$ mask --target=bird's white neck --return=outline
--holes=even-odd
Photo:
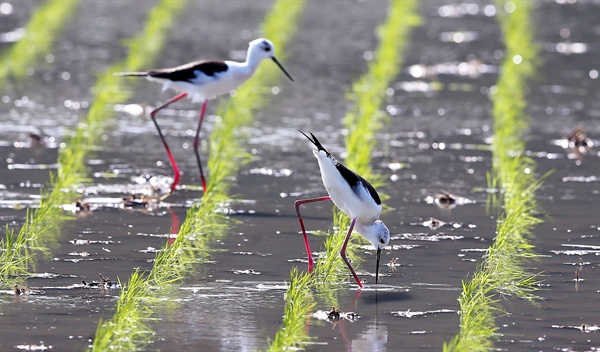
[[[254,73],[259,66],[262,60],[262,59],[257,57],[256,55],[252,55],[252,54],[250,50],[247,54],[246,60],[244,63],[250,72]]]

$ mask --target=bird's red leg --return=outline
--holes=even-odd
[[[345,239],[344,243],[340,252],[340,254],[342,258],[345,262],[355,279],[361,290],[363,288],[363,286],[354,270],[346,256],[346,248],[348,243],[355,224],[357,219],[353,218],[350,227]]]
[[[207,104],[207,100],[205,100],[202,106],[200,114],[199,119],[194,141],[194,150],[199,168],[203,192],[206,193],[207,189],[206,181],[204,176],[203,171],[201,160],[199,152],[199,136],[203,119],[206,111]]]
[[[181,93],[179,94],[163,104],[157,107],[150,112],[150,116],[156,127],[167,153],[174,172],[174,180],[171,187],[170,193],[174,192],[176,187],[179,182],[180,176],[180,171],[177,165],[164,136],[156,120],[155,116],[158,111],[166,107],[172,103],[177,101],[187,96],[187,93]]]
[[[299,200],[295,201],[295,207],[301,227],[303,233],[305,244],[306,250],[308,257],[308,271],[311,272],[314,270],[314,262],[311,251],[303,220],[300,211],[300,205],[302,204],[328,200],[332,199],[328,196],[321,197],[308,199]]]
[[[176,236],[170,236],[168,242],[169,245],[172,245],[176,238],[178,234],[179,230],[179,218],[176,213],[171,209],[173,208],[168,208],[171,218],[172,221],[171,234]]]

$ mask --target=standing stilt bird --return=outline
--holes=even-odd
[[[151,111],[150,116],[156,127],[167,153],[174,172],[174,180],[169,193],[174,192],[179,181],[180,175],[179,169],[155,117],[158,111],[187,96],[194,102],[202,102],[200,114],[194,141],[194,150],[200,172],[201,181],[204,193],[207,188],[199,152],[199,136],[203,119],[205,114],[208,100],[227,93],[238,87],[250,78],[264,59],[272,59],[290,80],[294,81],[275,56],[275,49],[273,43],[266,39],[260,38],[250,42],[245,62],[223,61],[197,61],[173,68],[159,69],[142,72],[128,72],[116,73],[116,75],[145,77],[149,80],[163,84],[163,91],[170,88],[180,93]]]
[[[321,144],[311,132],[311,138],[301,131],[300,132],[318,148],[312,152],[318,161],[324,186],[328,192],[328,196],[295,201],[295,207],[303,234],[308,258],[308,269],[310,273],[314,268],[314,262],[311,252],[303,220],[300,211],[300,204],[330,200],[344,213],[352,219],[346,238],[340,252],[341,256],[351,272],[360,288],[362,288],[362,284],[351,265],[346,256],[346,249],[349,239],[354,228],[377,249],[376,268],[376,283],[378,283],[378,276],[381,250],[389,243],[390,237],[389,228],[379,219],[382,209],[380,197],[372,185],[362,177],[349,169],[335,159]]]

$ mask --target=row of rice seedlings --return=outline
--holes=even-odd
[[[6,80],[10,77],[17,79],[21,79],[28,75],[28,69],[35,64],[37,59],[41,56],[46,55],[51,49],[55,39],[59,34],[63,27],[68,23],[68,19],[74,11],[79,3],[79,0],[72,0],[68,1],[60,0],[51,0],[42,5],[34,12],[25,29],[24,36],[13,45],[9,51],[0,55],[0,87],[4,87]]]
[[[385,115],[379,110],[384,100],[386,91],[402,65],[403,53],[408,41],[408,36],[412,28],[420,23],[420,18],[417,13],[417,1],[391,1],[387,19],[377,28],[380,42],[368,70],[353,86],[349,98],[354,107],[344,118],[344,125],[348,131],[346,142],[348,153],[345,163],[349,167],[367,179],[376,187],[384,185],[383,177],[376,175],[369,166],[372,151],[375,145],[375,135],[385,123]],[[312,274],[298,274],[296,269],[292,269],[290,283],[285,295],[285,303],[283,323],[268,347],[271,352],[298,348],[310,340],[304,325],[307,315],[315,304],[311,287],[318,283],[317,289],[331,301],[337,301],[331,294],[332,284],[338,284],[347,276],[348,270],[339,254],[349,227],[350,219],[340,211],[334,211],[334,233],[329,235],[325,242],[325,253],[320,255]],[[352,258],[355,265],[360,263],[357,244],[363,238],[355,234],[347,246],[347,255]]]
[[[373,171],[370,165],[373,150],[376,144],[375,134],[379,132],[386,122],[389,122],[387,115],[380,110],[386,96],[386,92],[402,67],[403,55],[412,28],[420,24],[420,18],[417,12],[418,8],[418,1],[391,1],[386,21],[379,26],[377,30],[380,40],[379,46],[374,53],[374,59],[369,63],[367,72],[357,81],[353,85],[349,97],[350,102],[354,105],[344,118],[344,126],[347,132],[345,139],[347,152],[345,165],[365,178],[376,188],[383,186],[385,178]],[[337,233],[329,237],[325,244],[326,253],[325,258],[332,258],[316,275],[321,278],[331,278],[337,281],[347,274],[347,268],[339,254],[345,238],[351,219],[341,213],[338,209],[334,207],[334,228],[337,228]],[[358,244],[369,244],[366,240],[360,236],[355,235],[350,240],[347,252],[349,257],[354,257],[353,262],[359,265]],[[380,196],[384,202],[388,197],[379,190]]]
[[[493,244],[489,248],[470,279],[463,282],[463,291],[459,297],[460,311],[460,331],[452,340],[444,344],[444,351],[490,351],[498,334],[495,318],[504,313],[498,298],[513,295],[532,302],[536,300],[535,290],[538,283],[535,275],[526,272],[524,266],[535,254],[529,240],[535,225],[542,221],[535,215],[538,207],[534,194],[541,184],[541,180],[536,180],[534,174],[534,161],[524,156],[525,147],[524,136],[529,121],[524,114],[526,81],[533,76],[537,60],[537,50],[533,40],[530,15],[531,3],[525,2],[497,1],[498,7],[506,9],[499,17],[506,44],[506,55],[501,67],[496,93],[492,96],[495,134],[492,144],[493,169],[488,178],[491,187],[499,187],[500,197],[496,205],[502,204],[502,209],[495,209],[500,213],[497,224],[497,234]]]
[[[46,188],[42,188],[39,208],[27,210],[24,224],[16,234],[13,228],[6,227],[5,237],[0,242],[0,287],[10,287],[17,283],[23,283],[35,267],[37,256],[48,256],[50,251],[48,247],[53,244],[61,223],[68,218],[60,207],[73,193],[65,189],[73,182],[82,182],[82,177],[74,173],[62,178],[51,175],[51,182],[54,188],[50,191]]]
[[[46,242],[51,242],[56,233],[56,222],[60,221],[62,212],[58,207],[69,196],[60,190],[73,182],[82,181],[76,173],[70,173],[61,178],[51,177],[51,183],[55,183],[59,186],[49,192],[46,188],[41,191],[41,201],[37,211],[27,210],[24,225],[16,235],[14,229],[6,227],[5,239],[0,240],[0,287],[11,286],[15,283],[24,280],[33,264],[36,251],[48,252],[46,247],[39,243],[39,235],[43,233]],[[68,2],[54,0],[46,3],[35,11],[25,29],[25,35],[8,50],[0,55],[0,87],[5,87],[8,78],[13,77],[20,80],[27,75],[27,69],[34,64],[36,59],[50,51],[55,38],[66,23],[66,18],[77,8],[78,0]]]
[[[293,268],[290,273],[290,278],[289,287],[285,294],[285,302],[283,319],[277,332],[274,338],[269,344],[268,351],[275,352],[290,350],[297,350],[311,340],[307,332],[306,323],[309,314],[315,306],[315,300],[310,286],[314,283],[311,276],[304,273],[298,273],[297,268]]]
[[[63,221],[69,218],[60,207],[64,204],[73,202],[77,195],[71,189],[85,181],[87,155],[97,142],[112,115],[106,108],[126,99],[131,94],[123,90],[124,82],[122,77],[114,76],[112,72],[123,71],[134,71],[149,66],[160,50],[164,42],[166,30],[182,7],[185,1],[176,1],[162,0],[150,13],[147,25],[141,33],[130,41],[130,50],[127,58],[108,69],[106,73],[100,76],[94,88],[94,101],[84,122],[78,125],[72,136],[65,141],[65,147],[59,150],[58,162],[59,166],[56,174],[51,174],[49,185],[42,190],[40,205],[36,210],[28,211],[24,224],[15,239],[14,232],[7,232],[5,239],[0,242],[0,286],[11,285],[16,281],[22,280],[33,267],[35,254],[45,249],[46,244],[53,242],[53,236],[59,229]],[[43,234],[44,243],[40,242]]]
[[[219,104],[216,123],[209,139],[211,153],[208,162],[210,173],[206,192],[201,200],[188,210],[185,222],[181,226],[178,236],[172,244],[165,243],[157,255],[152,269],[146,276],[136,272],[123,287],[115,315],[109,320],[99,322],[93,343],[93,351],[141,349],[150,342],[154,334],[147,324],[148,320],[153,315],[152,307],[169,291],[173,289],[193,270],[195,265],[207,256],[211,245],[225,236],[228,229],[227,218],[224,211],[231,200],[229,192],[233,184],[231,181],[249,154],[243,150],[241,137],[235,132],[241,127],[248,126],[252,123],[254,112],[264,106],[268,98],[264,86],[275,84],[280,78],[280,73],[270,67],[265,69],[260,68],[252,78],[237,90],[235,97],[228,102]],[[278,49],[278,57],[284,61],[286,44],[295,31],[297,20],[304,7],[304,1],[293,1],[278,0],[267,15],[262,27],[263,35],[271,40]]]

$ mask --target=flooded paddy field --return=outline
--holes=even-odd
[[[316,306],[304,322],[311,340],[302,348],[312,351],[438,351],[460,331],[458,298],[463,284],[494,240],[497,217],[486,209],[491,191],[486,178],[492,167],[491,142],[494,137],[491,95],[494,91],[505,47],[497,17],[502,10],[496,2],[422,1],[419,6],[420,24],[411,30],[401,70],[388,90],[382,111],[390,117],[384,129],[376,134],[377,144],[370,164],[386,181],[379,189],[389,209],[382,216],[393,237],[383,253],[380,283],[375,286],[375,252],[365,246],[355,268],[367,283],[361,292],[350,278],[327,295],[316,289]],[[285,293],[293,266],[306,271],[306,255],[293,201],[325,195],[316,160],[299,130],[314,132],[329,151],[343,161],[345,155],[343,117],[351,107],[346,96],[352,83],[367,70],[379,38],[374,29],[386,19],[388,2],[372,1],[350,3],[307,1],[288,47],[284,66],[295,77],[295,84],[284,80],[275,88],[263,87],[270,102],[256,113],[252,126],[241,129],[243,148],[252,155],[231,180],[234,199],[222,208],[229,218],[226,234],[209,245],[208,255],[180,285],[153,302],[152,343],[145,350],[231,351],[268,349],[282,323]],[[77,211],[74,201],[64,205],[65,214],[76,214],[41,236],[45,250],[36,252],[36,265],[31,276],[21,283],[27,292],[17,295],[12,286],[0,287],[0,350],[87,350],[101,321],[113,317],[121,287],[103,285],[101,276],[125,283],[135,270],[150,270],[161,246],[175,237],[190,207],[202,197],[192,143],[199,106],[184,99],[160,113],[159,120],[182,171],[182,187],[163,202],[146,207],[121,200],[126,194],[150,192],[151,186],[169,187],[171,169],[152,122],[141,111],[172,96],[153,83],[131,81],[132,98],[105,109],[116,114],[86,161],[88,181],[78,185],[79,198],[91,208]],[[597,351],[600,347],[599,203],[600,81],[598,77],[600,53],[600,3],[596,1],[538,1],[531,12],[540,61],[526,93],[526,112],[531,120],[526,137],[526,154],[534,160],[539,177],[551,171],[536,194],[543,222],[535,227],[532,242],[539,257],[528,262],[527,272],[539,274],[538,306],[507,295],[500,298],[504,313],[497,320],[497,349],[512,351],[523,350]],[[38,206],[40,191],[50,183],[49,171],[56,171],[59,148],[92,104],[92,90],[98,74],[127,53],[123,40],[136,35],[156,2],[81,2],[52,47],[24,78],[3,83],[0,137],[0,226],[20,231],[28,209]],[[261,35],[258,27],[273,4],[269,1],[236,2],[189,1],[167,34],[167,42],[153,67],[169,67],[197,59],[226,58],[243,61],[247,42]],[[302,208],[313,249],[318,252],[332,223],[331,204],[323,203]],[[19,32],[41,5],[36,1],[0,4],[1,33]],[[589,148],[572,149],[565,137],[577,128],[584,130]],[[214,115],[218,104],[211,100],[203,132],[205,139],[221,119]],[[343,313],[356,313],[329,320],[333,303]],[[3,40],[0,49],[9,51],[15,41]],[[278,70],[268,61],[263,69]],[[212,153],[204,142],[203,155]],[[443,193],[454,197],[444,203]]]

